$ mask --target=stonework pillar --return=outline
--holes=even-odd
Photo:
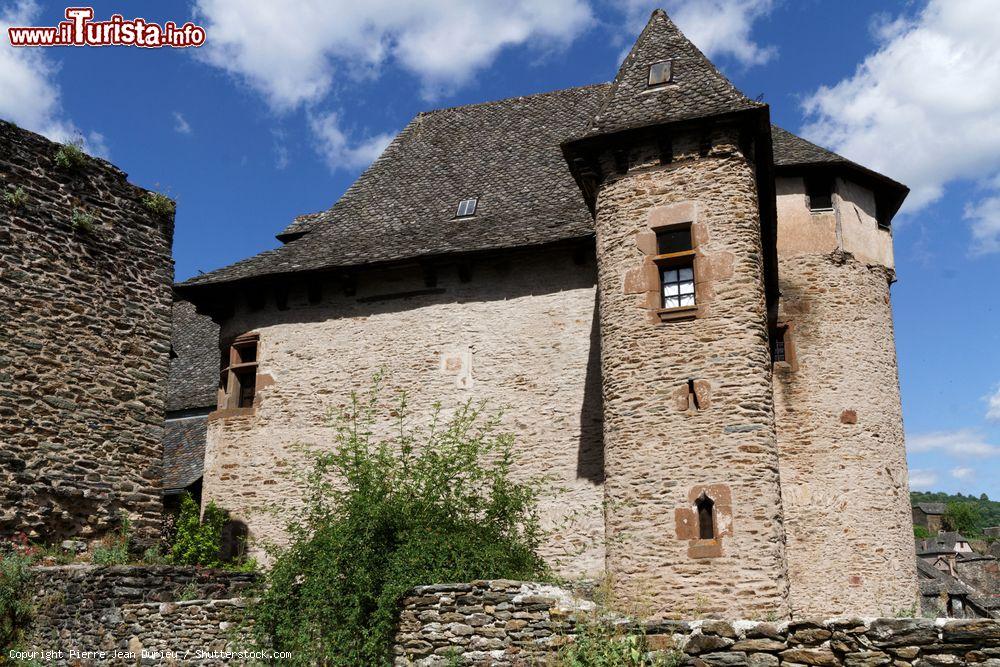
[[[723,127],[707,135],[691,133],[672,136],[672,160],[665,164],[657,146],[638,146],[602,153],[599,168],[605,176],[597,191],[596,220],[605,429],[607,569],[622,603],[657,617],[710,614],[749,618],[787,616],[787,584],[764,287],[760,223],[754,167],[740,147],[736,130]],[[656,231],[689,225],[694,246],[696,307],[683,312],[663,310],[659,270],[652,258],[657,255]],[[713,536],[700,532],[702,509],[711,516]]]

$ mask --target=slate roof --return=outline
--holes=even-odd
[[[955,553],[956,542],[969,542],[966,538],[957,532],[942,532],[937,535],[926,539],[917,540],[917,551],[918,555],[928,555],[946,553]]]
[[[931,515],[942,515],[945,513],[946,507],[944,503],[932,503],[924,502],[922,503],[917,503],[913,506],[920,509],[926,514]]]
[[[656,11],[613,82],[422,113],[415,117],[361,176],[329,210],[299,217],[277,236],[288,243],[177,285],[179,293],[193,295],[197,288],[286,274],[396,262],[450,254],[515,248],[593,237],[593,220],[559,147],[569,139],[693,117],[755,109],[765,106],[746,98],[686,39],[662,11]],[[880,177],[884,186],[894,182],[774,126],[774,153],[776,166],[829,165],[852,169],[867,178]],[[674,58],[674,82],[653,93],[638,93],[637,86],[646,86],[649,59]],[[478,197],[476,216],[456,220],[459,200]],[[901,193],[887,209],[894,213],[907,189],[897,183]]]
[[[163,487],[166,491],[183,489],[202,477],[207,425],[207,420],[205,416],[183,418],[167,420],[165,424],[165,434],[163,442]]]
[[[218,383],[219,353],[218,345],[219,328],[210,318],[197,314],[192,303],[182,300],[174,300],[172,312],[172,353],[169,365],[167,412],[215,406]]]
[[[925,596],[935,596],[943,592],[953,595],[966,595],[970,593],[969,589],[954,577],[947,573],[940,571],[931,564],[922,559],[916,558],[919,584],[921,594]]]
[[[661,9],[657,9],[652,14],[646,26],[622,64],[601,106],[580,138],[608,134],[637,128],[760,108],[767,106],[748,99],[683,34]],[[671,60],[672,82],[653,87],[647,86],[650,64]]]

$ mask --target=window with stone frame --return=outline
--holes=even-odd
[[[248,334],[236,338],[229,346],[223,357],[223,367],[220,374],[220,395],[219,408],[253,408],[256,391],[256,380],[258,364],[258,348],[259,336],[255,334]]]
[[[710,540],[716,538],[714,507],[714,501],[703,492],[695,502],[698,520],[698,533],[699,539]]]
[[[686,224],[657,230],[657,255],[652,258],[660,272],[661,307],[666,310],[695,307],[696,303],[695,284],[695,253],[693,245],[690,224]]]

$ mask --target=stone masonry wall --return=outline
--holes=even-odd
[[[34,568],[32,603],[36,611],[26,647],[27,651],[63,652],[49,660],[37,660],[45,664],[101,665],[106,664],[137,664],[137,658],[146,657],[142,664],[184,664],[213,665],[230,664],[231,660],[216,656],[214,652],[248,650],[241,628],[247,602],[241,596],[249,593],[257,575],[183,567],[149,566],[100,567],[76,565]],[[85,652],[96,652],[88,656],[81,656]]]
[[[367,391],[376,369],[389,371],[385,397],[391,404],[394,390],[406,390],[414,424],[426,424],[436,401],[449,411],[468,401],[487,401],[489,411],[505,408],[503,427],[516,435],[517,475],[545,480],[548,493],[540,499],[540,515],[549,535],[540,551],[565,576],[598,576],[604,567],[603,480],[599,364],[592,245],[575,254],[567,248],[528,252],[466,265],[444,264],[434,268],[433,288],[419,267],[360,274],[348,292],[335,281],[321,284],[321,297],[310,303],[305,285],[290,285],[286,310],[278,310],[273,292],[230,295],[237,305],[235,315],[223,323],[222,340],[250,331],[259,333],[257,399],[251,414],[217,414],[209,417],[203,493],[248,525],[256,557],[262,540],[282,541],[284,527],[301,499],[302,452],[296,446],[333,447],[329,411],[345,404],[352,390]],[[255,311],[248,297],[264,299]]]
[[[740,151],[735,130],[716,130],[706,157],[699,157],[699,134],[673,136],[674,161],[661,166],[656,147],[632,148],[627,173],[617,175],[614,157],[606,155],[601,166],[606,177],[598,194],[596,222],[605,423],[607,566],[618,592],[632,603],[647,606],[652,617],[714,613],[731,617],[787,615],[787,589],[764,292],[760,229],[754,169]],[[697,312],[686,319],[661,321],[658,270],[649,257],[656,252],[656,227],[690,222],[694,241]],[[694,502],[703,491],[715,502],[716,540],[698,539]],[[695,387],[697,405],[688,397],[690,382]]]
[[[51,541],[73,536],[94,540],[113,527],[119,512],[131,515],[138,539],[153,539],[160,515],[159,467],[170,329],[172,215],[156,214],[142,203],[147,191],[128,183],[125,174],[105,161],[86,157],[82,165],[65,168],[55,162],[59,145],[0,120],[0,508],[0,538],[22,531],[34,540]]]
[[[645,634],[648,648],[667,659],[667,664],[695,667],[722,666],[730,667],[827,666],[874,667],[882,665],[933,667],[948,665],[979,665],[983,667],[1000,667],[1000,621],[896,618],[846,618],[784,622],[701,620],[637,623],[601,611],[602,622],[614,624],[622,632]],[[418,587],[403,602],[400,624],[394,647],[395,665],[423,667],[453,665],[527,666],[557,664],[553,659],[560,647],[573,642],[580,620],[596,623],[595,605],[562,589],[544,584],[509,581],[479,581],[470,583]]]
[[[786,246],[782,238],[810,222],[804,196],[794,199],[783,207],[799,206],[801,219],[779,217],[780,322],[788,326],[790,363],[775,364],[774,387],[792,613],[794,617],[844,614],[887,615],[916,609],[916,579],[902,417],[889,290],[893,272],[883,266],[862,261],[853,254],[836,249],[837,238],[832,233],[810,245]],[[875,217],[858,215],[850,202],[837,195],[835,212],[817,214],[821,217],[849,217],[857,224],[865,223],[875,235]]]

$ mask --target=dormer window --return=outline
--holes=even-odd
[[[648,84],[649,87],[666,84],[672,82],[672,60],[667,60],[652,64],[649,69]]]
[[[457,209],[456,217],[460,218],[471,217],[475,215],[478,199],[476,198],[472,198],[468,199],[465,199],[460,202]]]

